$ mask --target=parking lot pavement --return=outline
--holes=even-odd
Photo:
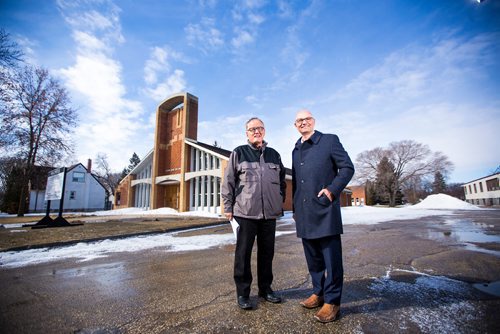
[[[454,215],[436,216],[411,220],[386,222],[373,225],[346,225],[343,237],[343,250],[345,277],[340,320],[329,324],[321,324],[312,319],[315,311],[301,308],[298,302],[310,294],[311,287],[300,240],[295,237],[293,225],[279,225],[276,247],[273,288],[284,298],[283,304],[270,304],[257,297],[257,287],[253,286],[251,300],[255,309],[244,312],[237,307],[235,290],[232,278],[234,242],[200,250],[174,251],[165,245],[132,252],[110,252],[82,262],[76,257],[20,267],[0,267],[0,331],[6,333],[250,333],[499,333],[500,325],[497,318],[500,301],[497,284],[500,280],[500,248],[496,238],[500,235],[500,210],[486,211],[464,211]],[[174,237],[193,243],[199,242],[197,237],[232,234],[229,224],[200,230],[178,233]],[[138,243],[148,239],[133,239]],[[256,278],[255,261],[252,269]]]

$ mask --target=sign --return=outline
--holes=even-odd
[[[48,177],[45,195],[45,201],[54,200],[58,200],[62,198],[63,194],[63,189],[64,179],[65,175],[64,168],[60,168],[50,172]]]

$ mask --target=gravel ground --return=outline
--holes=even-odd
[[[143,217],[139,216],[80,216],[64,218],[73,226],[66,227],[40,228],[35,229],[30,227],[42,218],[24,217],[0,217],[0,225],[4,226],[0,230],[0,251],[17,250],[61,245],[84,241],[92,241],[104,239],[109,239],[148,234],[168,232],[177,230],[228,223],[226,219],[168,216]]]
[[[77,255],[42,263],[13,268],[0,267],[0,333],[260,333],[458,333],[469,334],[500,333],[498,310],[500,306],[500,266],[499,243],[487,241],[489,236],[497,237],[500,233],[500,210],[485,211],[464,211],[451,215],[435,216],[409,220],[390,221],[372,225],[346,225],[342,239],[345,276],[340,320],[329,324],[320,324],[312,317],[317,310],[306,310],[298,304],[312,292],[300,240],[293,234],[294,226],[289,224],[279,225],[277,230],[291,232],[277,236],[273,288],[285,300],[280,304],[268,304],[257,296],[255,253],[252,257],[254,280],[250,297],[254,307],[250,312],[237,308],[233,278],[234,244],[193,251],[169,251],[168,245],[135,252],[112,252],[83,262]],[[215,227],[178,233],[175,237],[184,239],[232,233],[228,223]],[[460,239],[462,235],[471,238],[469,227],[481,232],[485,240]],[[138,226],[150,226],[154,221],[132,222]],[[106,223],[85,223],[84,228]],[[76,226],[60,229],[75,232]],[[58,234],[59,229],[45,229]],[[63,251],[70,247],[55,248]]]

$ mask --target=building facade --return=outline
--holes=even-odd
[[[465,198],[467,202],[475,205],[488,206],[500,206],[500,188],[499,183],[500,177],[500,173],[496,173],[479,179],[477,179],[469,182],[462,185],[463,189],[464,187]]]
[[[191,211],[201,211],[222,214],[223,206],[221,200],[220,191],[225,169],[227,165],[231,151],[197,141],[198,107],[198,98],[186,92],[173,95],[161,103],[157,108],[154,147],[134,169],[121,181],[116,190],[114,208],[139,207],[146,209],[155,209],[163,207],[173,208],[180,212]],[[285,211],[292,210],[291,170],[287,168],[287,194],[284,206]],[[350,191],[346,190],[341,199],[342,205],[351,205]]]
[[[351,202],[352,206],[362,206],[366,205],[366,193],[365,189],[366,187],[362,185],[352,185],[354,186],[350,186],[346,187],[352,192],[351,198]]]
[[[74,165],[67,168],[65,182],[65,186],[63,208],[64,211],[97,211],[106,209],[106,192],[105,188],[91,172],[91,161],[90,158],[86,167],[80,163]],[[42,181],[34,183],[30,190],[29,208],[29,212],[42,212],[46,211],[47,205],[47,201],[45,201],[45,191],[47,179],[47,173]],[[60,204],[60,200],[52,200],[50,207],[51,211],[58,211]]]

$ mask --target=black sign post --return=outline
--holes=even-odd
[[[37,222],[34,226],[45,226],[53,222],[53,220],[50,216],[50,208],[51,200],[48,200],[47,203],[46,214],[41,220]]]
[[[66,170],[65,166],[63,171],[64,175],[62,185],[62,195],[60,200],[59,211],[58,215],[53,221],[53,222],[48,224],[49,227],[57,227],[70,226],[71,224],[64,218],[63,218],[62,214],[64,206],[64,197],[66,180],[66,176],[67,168]]]
[[[47,201],[47,208],[46,215],[36,224],[32,226],[32,229],[42,228],[49,227],[63,227],[72,226],[83,225],[83,223],[77,224],[70,224],[62,215],[64,207],[64,194],[65,190],[66,178],[67,169],[64,167],[51,171],[48,178],[45,197]],[[50,206],[51,200],[60,199],[59,211],[58,215],[54,220],[49,216],[50,210]]]

